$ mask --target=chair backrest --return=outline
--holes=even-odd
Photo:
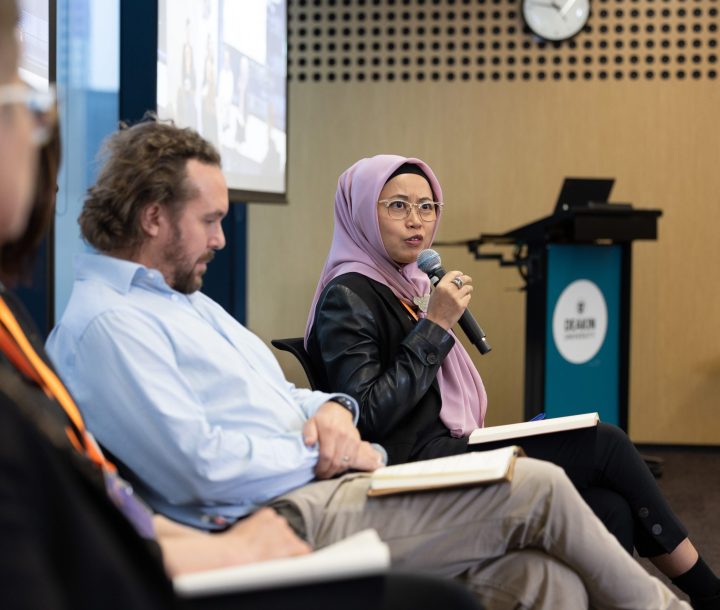
[[[304,346],[304,340],[301,336],[296,338],[277,339],[271,340],[271,344],[278,349],[289,352],[297,358],[302,366],[308,380],[311,389],[315,390],[318,389],[318,379],[313,369],[313,365],[309,355]]]

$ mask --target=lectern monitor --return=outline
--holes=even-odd
[[[605,179],[591,178],[565,178],[553,212],[557,213],[579,207],[588,207],[593,203],[607,203],[611,191],[614,183],[614,178]]]
[[[224,172],[233,201],[284,201],[286,188],[287,140],[287,45],[286,0],[158,0],[157,99],[157,112],[160,119],[171,118],[179,125],[194,128],[218,148],[222,156]]]

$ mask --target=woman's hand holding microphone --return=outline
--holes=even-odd
[[[458,321],[463,313],[468,307],[473,289],[471,277],[457,270],[453,270],[446,273],[436,285],[430,297],[426,318],[449,331]]]

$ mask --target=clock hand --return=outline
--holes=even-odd
[[[575,2],[575,0],[567,0],[564,5],[560,8],[560,15],[564,20],[566,15]]]

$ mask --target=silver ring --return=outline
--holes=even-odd
[[[348,462],[350,461],[350,457],[348,456],[342,456],[341,458],[342,462]]]
[[[456,276],[452,281],[458,288],[459,289],[463,287],[464,283],[460,276]]]

